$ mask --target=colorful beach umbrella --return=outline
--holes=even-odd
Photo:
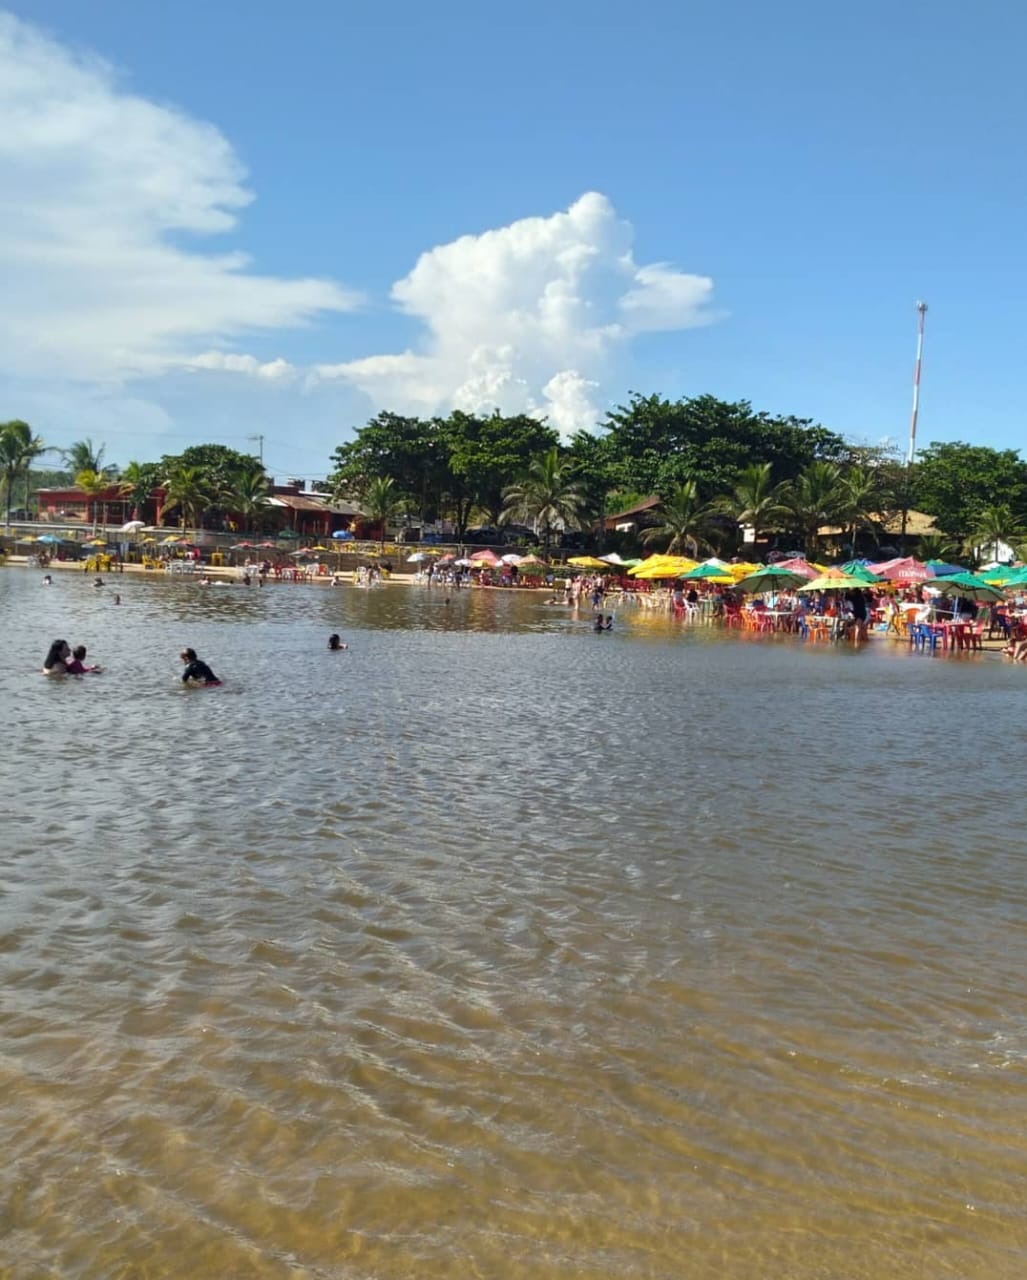
[[[704,563],[696,566],[690,570],[676,575],[681,580],[695,581],[706,580],[714,580],[724,583],[733,581],[732,575],[728,572],[726,567],[716,564]]]
[[[775,566],[764,566],[764,567],[738,580],[735,584],[738,589],[751,594],[758,594],[801,586],[808,581],[803,575]]]
[[[855,576],[835,570],[829,571],[797,588],[799,592],[829,591],[859,589],[863,589],[867,584]]]
[[[1002,588],[987,583],[984,579],[965,571],[947,576],[927,585],[946,594],[951,593],[963,598],[979,602],[995,602],[1003,599]]]
[[[870,565],[870,571],[891,582],[904,583],[919,583],[931,580],[934,576],[933,571],[925,564],[912,557],[900,557],[888,561]]]

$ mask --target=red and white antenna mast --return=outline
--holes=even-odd
[[[920,385],[924,338],[925,315],[928,309],[927,304],[921,300],[915,304],[918,315],[918,333],[913,385],[913,394],[909,441],[907,460],[907,467],[912,465],[915,457]]]

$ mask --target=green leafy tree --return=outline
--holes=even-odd
[[[1027,517],[1027,465],[1013,449],[1000,450],[957,442],[932,444],[920,453],[914,471],[911,505],[931,515],[938,530],[951,537],[964,538],[975,528],[986,508],[1006,505],[1018,521]]]
[[[707,502],[702,499],[697,482],[693,479],[687,479],[669,489],[661,498],[660,506],[653,510],[659,521],[642,532],[641,539],[645,545],[664,544],[668,554],[690,554],[697,557],[700,549],[710,545],[713,518],[721,508],[720,504]]]
[[[330,488],[341,496],[363,493],[371,480],[389,478],[397,492],[407,494],[420,505],[422,516],[437,509],[450,476],[446,443],[437,423],[383,411],[362,427],[357,428],[353,439],[337,447],[332,456],[333,470],[329,478]]]
[[[504,507],[503,492],[514,478],[525,470],[535,457],[558,445],[557,433],[542,422],[527,415],[504,416],[497,411],[485,419],[456,410],[447,418],[438,422],[439,433],[445,443],[451,479],[449,492],[460,501],[456,522],[458,538],[464,534],[468,508],[474,506],[481,510],[493,525],[498,524]]]
[[[606,433],[618,488],[651,493],[668,492],[672,485],[694,477],[707,493],[729,493],[742,470],[751,464],[768,462],[780,480],[792,479],[810,461],[844,456],[845,444],[841,437],[806,419],[776,417],[753,410],[748,401],[723,402],[710,394],[672,402],[656,395],[646,397],[636,394],[609,414],[600,429]]]
[[[576,530],[581,527],[586,503],[584,489],[574,476],[572,466],[561,457],[558,447],[554,446],[531,461],[521,478],[503,490],[504,506],[500,516],[500,523],[529,523],[541,539],[544,552],[548,555],[553,533]]]
[[[19,418],[0,424],[0,472],[3,476],[5,492],[5,526],[9,531],[15,483],[19,477],[27,475],[33,461],[48,451],[40,437],[33,435],[30,425]]]

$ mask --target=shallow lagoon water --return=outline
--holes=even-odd
[[[126,576],[97,591],[90,576],[1,569],[4,820],[0,832],[0,1134],[3,1140],[0,1277],[24,1277],[667,1278],[1020,1278],[1027,1270],[1027,1020],[1022,757],[1027,673],[994,657],[934,658],[881,642],[862,651],[728,636],[622,608],[604,637],[537,593],[305,587],[220,587]],[[50,681],[37,674],[50,639],[87,643],[103,676]],[[192,644],[226,681],[222,689],[182,692],[177,653]],[[336,629],[351,646],[337,655],[324,648]]]

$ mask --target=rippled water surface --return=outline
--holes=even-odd
[[[992,656],[931,658],[882,641],[861,651],[732,637],[621,609],[613,633],[601,637],[536,594],[288,586],[215,588],[128,576],[100,591],[74,572],[43,588],[36,570],[0,569],[3,822],[0,828],[0,1277],[407,1277],[863,1280],[1017,1280],[1027,1274],[1027,1030],[1023,760],[1027,673]],[[103,676],[50,681],[37,674],[50,639],[86,643]],[[182,691],[178,650],[192,644],[227,682],[218,690]],[[347,653],[325,651],[332,629],[351,643]]]

